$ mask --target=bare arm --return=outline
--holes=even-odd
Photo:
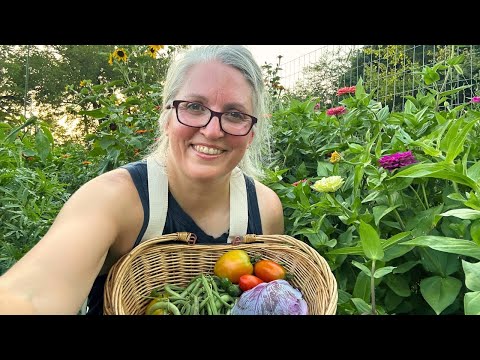
[[[126,185],[117,172],[113,172],[102,175],[85,184],[69,199],[60,212],[48,232],[31,250],[0,278],[0,313],[76,314],[87,296],[95,278],[100,271],[109,249],[115,241],[121,230],[122,214],[125,210],[125,200],[122,200],[122,193]]]
[[[272,234],[284,234],[284,223],[283,206],[277,194],[271,189],[257,181],[255,181],[256,189],[262,224],[263,233],[267,235]]]

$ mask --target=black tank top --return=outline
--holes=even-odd
[[[191,232],[197,235],[197,243],[222,244],[227,243],[228,233],[225,233],[219,237],[215,238],[205,233],[179,205],[169,191],[168,196],[168,209],[163,234],[167,234],[186,231]],[[121,166],[128,170],[136,187],[141,200],[144,213],[144,221],[133,247],[137,246],[140,242],[146,230],[150,215],[148,188],[147,163],[143,160]],[[244,174],[245,178],[248,202],[248,220],[247,233],[260,235],[263,234],[261,221],[255,187],[255,183],[251,177]],[[104,286],[107,274],[97,276],[88,297],[88,310],[87,315],[101,315],[103,312],[103,306]]]

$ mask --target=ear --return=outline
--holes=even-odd
[[[247,147],[248,149],[253,141],[255,134],[255,132],[253,130],[252,128],[252,130],[248,136],[249,136],[248,145],[247,143]]]

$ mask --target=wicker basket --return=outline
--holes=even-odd
[[[284,235],[247,235],[231,244],[211,245],[195,244],[196,235],[184,232],[165,235],[147,240],[119,259],[110,270],[105,284],[104,301],[104,315],[142,315],[150,301],[147,297],[153,289],[161,289],[167,283],[185,286],[192,278],[201,273],[213,273],[214,264],[222,254],[234,248],[245,250],[250,256],[259,255],[265,259],[281,262],[289,273],[293,274],[292,285],[300,290],[308,305],[308,313],[312,315],[332,315],[336,313],[338,295],[336,280],[324,258],[319,255],[317,251],[306,244],[290,236]]]

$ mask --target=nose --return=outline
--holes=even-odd
[[[219,116],[214,115],[211,119],[208,124],[204,127],[200,129],[200,131],[205,137],[210,138],[217,138],[222,137],[225,135],[220,125],[220,120]]]

